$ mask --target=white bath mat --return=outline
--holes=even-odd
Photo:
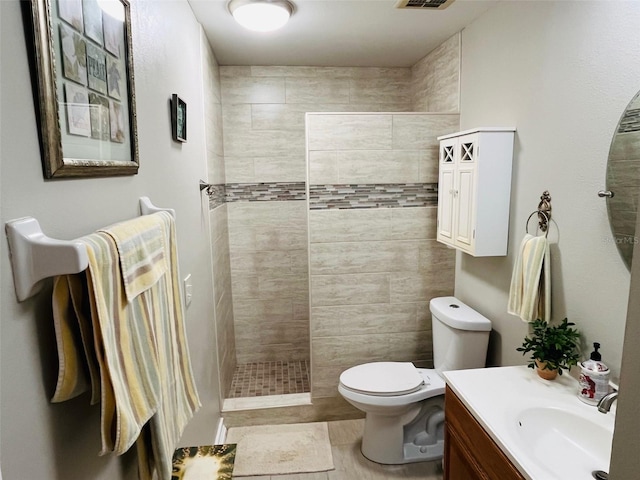
[[[233,427],[228,430],[226,443],[233,443],[237,444],[235,464],[233,473],[234,477],[265,475],[274,475],[328,471],[334,468],[327,423],[323,422],[312,423],[242,427]]]

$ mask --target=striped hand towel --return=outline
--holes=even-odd
[[[55,392],[51,401],[55,403],[65,401],[83,393],[89,389],[89,378],[91,389],[91,405],[100,402],[100,373],[94,343],[94,335],[86,283],[81,275],[58,276],[54,278],[52,301],[52,306],[59,362],[58,378]]]
[[[98,231],[109,234],[115,241],[121,266],[121,272],[127,299],[130,303],[135,297],[155,284],[168,270],[165,255],[168,250],[165,244],[166,239],[161,225],[154,214],[139,217],[133,221],[125,221],[100,230]]]
[[[514,265],[511,282],[508,305],[508,313],[518,316],[525,322],[531,322],[537,319],[549,321],[551,312],[551,300],[550,255],[548,239],[544,236],[534,236],[526,234],[521,243],[517,258]]]
[[[87,278],[94,331],[94,346],[100,367],[101,393],[102,455],[111,452],[122,455],[134,444],[145,424],[158,409],[161,384],[157,356],[155,315],[147,309],[142,296],[138,296],[133,303],[128,304],[123,287],[117,248],[111,236],[98,232],[80,239],[87,248],[89,263]]]
[[[176,232],[173,217],[166,212],[162,212],[163,225],[167,240],[170,271],[158,283],[158,293],[154,287],[140,297],[146,297],[155,312],[163,312],[165,320],[158,324],[158,364],[162,382],[159,408],[148,424],[149,432],[139,439],[137,447],[140,455],[141,450],[148,452],[146,456],[151,460],[151,466],[157,470],[159,478],[171,478],[173,454],[184,428],[200,405],[189,357],[182,299],[181,294]],[[146,457],[141,455],[141,461]]]
[[[107,367],[112,379],[114,408],[110,407],[107,389],[103,406],[103,449],[111,446],[109,440],[113,440],[113,451],[119,454],[127,450],[140,435],[146,421],[150,420],[145,428],[150,431],[140,439],[151,438],[150,444],[145,443],[153,467],[161,479],[170,479],[173,453],[184,428],[200,405],[191,366],[186,336],[183,306],[180,289],[175,224],[172,216],[164,211],[150,216],[159,224],[167,249],[164,254],[168,261],[169,271],[160,277],[156,283],[140,294],[129,304],[125,301],[117,257],[116,243],[109,234],[96,233],[87,245],[93,249],[96,235],[102,241],[110,240],[98,250],[102,252],[110,251],[111,261],[104,258],[90,259],[90,282],[93,286],[95,305],[94,318],[98,317],[101,328]],[[115,426],[116,437],[110,439],[111,425]],[[116,328],[111,329],[109,324],[116,320]],[[109,358],[108,352],[116,353]],[[126,320],[118,323],[119,318]]]
[[[54,278],[52,299],[53,316],[59,362],[57,386],[51,401],[55,403],[69,400],[83,393],[89,389],[88,365],[83,356],[82,337],[78,320],[74,312],[66,276],[59,276]]]
[[[87,249],[90,265],[86,272],[68,277],[54,293],[54,302],[63,321],[75,314],[75,321],[88,323],[80,331],[86,359],[99,367],[93,377],[94,391],[101,395],[101,415],[102,455],[108,452],[125,453],[136,441],[140,454],[140,478],[148,479],[155,471],[160,479],[171,478],[172,456],[182,431],[200,405],[191,367],[185,329],[183,306],[180,289],[174,217],[165,212],[149,216],[160,227],[152,229],[162,236],[166,249],[163,254],[167,261],[167,272],[129,302],[125,292],[118,247],[112,236],[103,231],[81,238]],[[66,360],[66,354],[77,358],[80,347],[77,332],[59,350],[65,363],[59,378],[60,387],[59,402],[77,393],[76,379]],[[148,226],[148,218],[142,218]]]

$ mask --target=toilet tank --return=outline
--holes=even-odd
[[[491,321],[454,297],[439,297],[431,300],[430,309],[432,316],[432,330],[434,361],[434,368],[439,372],[464,369],[481,368],[485,366],[489,336],[491,329]]]

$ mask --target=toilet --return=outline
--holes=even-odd
[[[351,404],[366,413],[365,423],[361,449],[364,456],[372,461],[383,464],[401,464],[442,459],[444,450],[444,401],[445,383],[440,374],[444,371],[484,367],[491,325],[488,319],[454,297],[440,297],[431,300],[430,305],[435,369],[416,368],[411,362],[373,362],[352,367],[341,373],[338,391]]]

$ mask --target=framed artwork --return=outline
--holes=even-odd
[[[89,95],[91,130],[91,137],[105,141],[110,141],[110,127],[109,104],[109,100],[105,97],[92,92]]]
[[[106,54],[102,49],[91,44],[87,44],[86,49],[88,84],[89,88],[102,94],[107,95],[107,81]]]
[[[84,30],[86,36],[92,40],[98,45],[102,46],[104,42],[102,11],[96,0],[82,0],[83,4]]]
[[[65,85],[65,112],[67,119],[67,127],[70,134],[79,136],[90,137],[91,133],[90,108],[88,94],[86,89],[84,89],[69,83]]]
[[[48,178],[132,175],[138,173],[139,165],[132,50],[130,5],[128,0],[109,0],[110,6],[115,6],[117,18],[103,10],[97,0],[30,0],[31,20],[28,30],[33,39],[33,73],[37,90],[39,123],[44,177]]]
[[[172,134],[173,140],[180,142],[187,142],[187,105],[183,100],[179,98],[177,94],[173,94],[171,98],[171,112]]]

